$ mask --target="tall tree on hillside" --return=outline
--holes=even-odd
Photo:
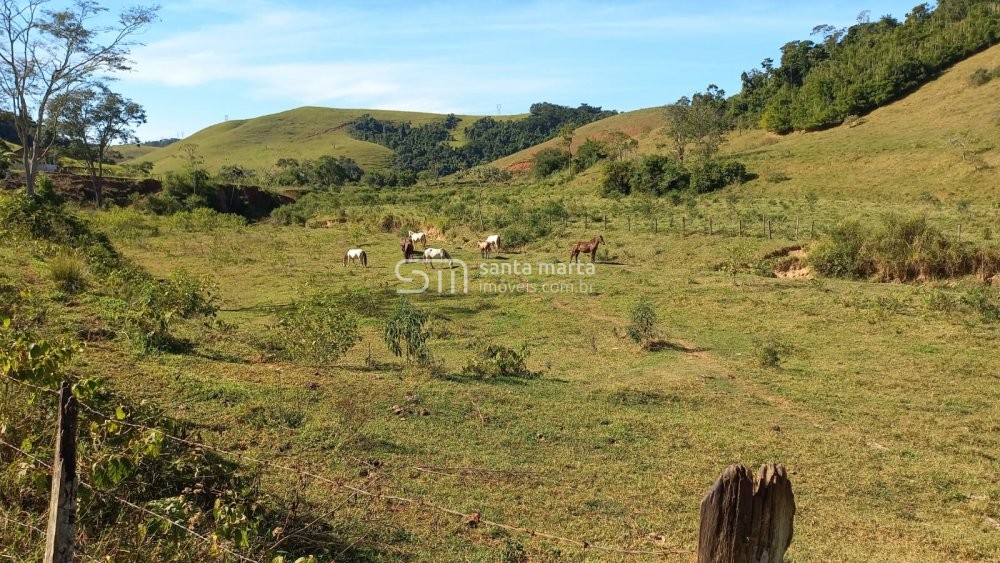
[[[48,0],[0,0],[0,92],[14,116],[15,128],[21,145],[27,193],[33,196],[38,164],[50,147],[52,142],[50,107],[55,97],[70,92],[84,84],[98,78],[100,73],[129,70],[129,49],[136,44],[129,39],[145,28],[155,19],[157,7],[134,6],[123,10],[111,24],[103,24],[102,15],[108,10],[92,0],[76,0],[69,7],[47,10]]]
[[[102,184],[107,151],[113,142],[119,141],[125,143],[136,141],[133,128],[146,122],[146,114],[141,105],[110,90],[105,85],[99,84],[94,87],[77,90],[53,98],[52,111],[56,118],[56,131],[78,145],[86,163],[95,192],[95,205],[100,208],[103,198]]]
[[[713,156],[723,140],[728,127],[726,116],[726,106],[725,91],[712,84],[702,93],[695,93],[691,99],[682,96],[676,103],[666,106],[667,129],[674,143],[674,148],[679,162],[684,162],[688,145],[694,143],[701,149],[702,155],[706,160]]]

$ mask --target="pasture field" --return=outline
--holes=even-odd
[[[492,526],[468,527],[462,518],[432,508],[361,497],[264,467],[262,488],[323,507],[346,542],[371,558],[407,560],[694,560],[700,499],[723,468],[732,463],[783,462],[790,472],[797,504],[795,536],[787,558],[794,561],[996,560],[1000,554],[1000,359],[997,353],[1000,322],[973,309],[939,307],[941,295],[955,303],[982,286],[972,279],[913,284],[881,284],[833,279],[783,279],[748,273],[768,251],[795,245],[788,220],[819,221],[822,227],[841,217],[899,211],[899,205],[814,198],[765,199],[734,190],[658,208],[659,234],[626,203],[588,199],[575,203],[596,218],[610,212],[610,225],[574,217],[523,248],[484,262],[474,247],[478,232],[452,226],[428,244],[446,248],[469,267],[469,293],[411,295],[410,302],[430,314],[432,368],[411,365],[389,354],[381,340],[382,323],[396,302],[399,229],[385,232],[373,226],[386,214],[417,216],[423,226],[441,228],[448,219],[415,204],[348,206],[331,229],[271,224],[186,231],[154,217],[132,218],[159,231],[117,228],[106,216],[94,216],[123,251],[159,277],[179,268],[214,281],[221,311],[215,324],[183,323],[178,334],[192,342],[191,349],[137,358],[118,340],[90,342],[76,370],[108,378],[121,393],[162,406],[172,415],[195,422],[206,442],[388,495],[419,499],[502,523],[622,550],[663,554],[600,551]],[[332,366],[273,361],[254,344],[294,300],[330,291],[361,319],[363,340]],[[527,348],[535,379],[474,380],[459,373],[478,349],[490,344]],[[995,206],[922,203],[907,206],[945,228],[962,223],[973,240],[999,228]],[[606,240],[593,274],[540,274],[538,265],[565,263],[570,244],[601,232]],[[648,352],[625,337],[630,308],[643,297],[658,311],[662,343]],[[588,292],[492,292],[497,284],[543,284],[564,279],[593,288]],[[785,216],[770,241],[748,219],[747,238],[732,237],[733,217]],[[358,245],[369,251],[370,269],[342,266],[343,251]],[[509,193],[527,207],[543,205],[549,190],[543,186]],[[429,189],[423,196],[463,202],[447,188]],[[703,232],[706,217],[717,217],[713,236]],[[683,214],[692,221],[686,236],[676,223]],[[635,212],[631,233],[624,218]]]

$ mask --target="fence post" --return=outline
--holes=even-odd
[[[682,216],[682,236],[686,236],[686,216]]]
[[[74,544],[75,534],[77,478],[76,467],[77,401],[72,394],[69,383],[63,381],[59,397],[58,426],[54,459],[44,562],[49,563],[71,563],[74,559]]]
[[[961,223],[958,224],[957,235],[957,242],[961,244],[962,234],[962,227]]]
[[[588,223],[589,213],[586,213],[585,211],[584,218],[584,223],[585,231],[588,227]]]
[[[658,234],[658,220],[656,216],[654,216],[653,220],[654,230],[654,234]]]
[[[743,236],[743,223],[742,218],[738,218],[738,236],[741,237]]]
[[[758,471],[756,487],[748,468],[741,464],[727,467],[712,486],[701,502],[698,556],[698,563],[747,563],[763,561],[782,561],[793,536],[793,523],[795,510],[794,495],[784,467],[780,464],[762,465]]]
[[[767,235],[768,239],[772,239],[772,228],[771,221],[769,218],[766,223],[767,229]]]
[[[708,220],[709,236],[710,234],[710,236],[714,234],[713,229],[713,221],[711,217]]]
[[[629,215],[628,218],[628,231],[631,232],[631,215]]]
[[[811,221],[810,232],[810,239],[813,239],[814,237],[815,224],[815,220],[813,220]]]
[[[799,229],[800,221],[798,217],[796,217],[795,232],[795,240],[799,240]]]

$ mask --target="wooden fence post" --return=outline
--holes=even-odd
[[[708,220],[708,227],[709,233],[708,233],[710,236],[714,234],[713,229],[713,221],[711,217]]]
[[[631,215],[629,215],[628,218],[628,231],[631,232]]]
[[[957,235],[957,242],[961,243],[962,235],[962,227],[961,223],[958,224]]]
[[[743,236],[743,223],[742,218],[739,218],[738,223],[738,236],[741,237]]]
[[[795,240],[799,240],[799,231],[800,221],[798,217],[796,218],[795,231]]]
[[[682,235],[686,237],[686,216],[682,216]]]
[[[792,539],[795,508],[794,497],[785,469],[781,464],[762,465],[758,472],[756,487],[748,467],[738,464],[726,468],[712,486],[701,502],[698,553],[698,563],[756,563],[762,561],[781,562]]]
[[[772,239],[772,226],[771,221],[769,218],[766,223],[767,229],[767,235],[768,239]]]
[[[653,221],[654,230],[654,234],[658,234],[658,220],[656,216],[654,216]]]
[[[72,393],[68,382],[63,382],[59,397],[58,426],[54,459],[44,562],[49,563],[71,563],[74,559],[74,543],[75,535],[77,478],[76,467],[77,402]]]

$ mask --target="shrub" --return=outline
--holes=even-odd
[[[74,253],[68,252],[60,252],[50,258],[48,264],[51,277],[61,291],[72,294],[83,290],[86,286],[85,275],[85,265],[83,260],[79,256]]]
[[[532,170],[535,176],[539,178],[544,178],[568,167],[570,163],[570,153],[561,149],[550,147],[539,150],[535,155]]]
[[[784,356],[793,350],[792,346],[776,335],[765,335],[755,339],[754,345],[753,354],[757,361],[762,367],[769,368],[778,368]]]
[[[183,211],[176,213],[170,218],[170,222],[174,228],[186,232],[210,232],[220,230],[238,230],[246,225],[246,219],[240,215],[221,213],[210,208],[200,207],[189,211]]]
[[[272,327],[272,343],[281,356],[288,360],[316,365],[331,363],[336,361],[355,345],[361,338],[356,318],[339,305],[337,296],[322,293],[292,303],[288,311],[281,316],[276,326]]]
[[[924,280],[975,274],[986,280],[1000,269],[1000,254],[994,249],[981,248],[951,241],[939,230],[922,217],[908,218],[888,214],[875,226],[862,225],[857,219],[842,222],[828,232],[813,248],[809,254],[809,262],[817,271],[826,275],[885,281],[903,281]]]
[[[408,363],[413,357],[422,363],[430,360],[431,353],[426,343],[430,336],[429,332],[423,329],[428,317],[427,313],[415,308],[406,298],[401,296],[391,316],[384,326],[383,339],[389,351],[398,357],[405,356]]]
[[[642,299],[633,305],[630,311],[630,323],[626,331],[628,335],[633,341],[647,349],[658,335],[657,323],[658,321],[656,312],[651,303],[647,299]]]
[[[91,222],[104,232],[111,233],[118,239],[132,240],[148,236],[155,236],[159,234],[159,229],[150,216],[136,208],[126,207],[122,208],[114,207],[104,212],[95,214],[91,217]]]
[[[633,168],[630,162],[624,161],[611,161],[605,165],[601,183],[601,191],[603,196],[607,197],[618,194],[623,195],[627,195],[631,193],[632,187],[631,185],[633,173]]]
[[[500,345],[489,345],[478,351],[475,357],[468,362],[461,372],[463,376],[479,379],[510,378],[537,378],[539,374],[528,369],[526,363],[529,354],[526,343],[516,350]]]

